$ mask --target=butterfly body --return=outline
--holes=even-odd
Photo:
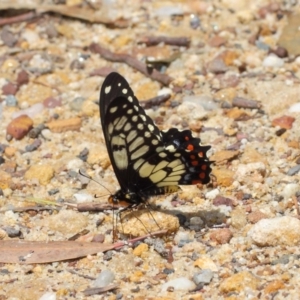
[[[112,72],[107,76],[102,86],[100,96],[100,116],[108,153],[121,189],[111,196],[110,200],[115,203],[124,201],[130,207],[145,203],[150,196],[175,192],[180,189],[179,185],[187,185],[200,183],[204,184],[210,181],[211,164],[206,155],[211,146],[200,146],[200,139],[193,137],[190,130],[179,131],[176,127],[165,131],[160,131],[151,118],[144,111],[126,80],[120,74]]]

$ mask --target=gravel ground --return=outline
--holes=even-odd
[[[159,208],[151,214],[145,209],[126,216],[118,224],[122,239],[165,228],[170,231],[166,236],[143,239],[119,249],[71,260],[41,264],[13,264],[0,262],[0,299],[280,299],[300,299],[300,224],[298,203],[300,199],[299,173],[300,169],[300,102],[299,97],[300,55],[300,7],[297,1],[239,1],[235,0],[211,1],[84,1],[80,0],[32,1],[23,0],[0,3],[0,83],[0,117],[1,121],[0,152],[0,248],[7,241],[69,241],[112,243],[113,215],[112,209],[101,212],[79,211],[78,207],[88,203],[107,204],[108,195],[119,188],[109,160],[100,123],[98,104],[100,88],[106,75],[115,70],[127,79],[136,95],[161,130],[170,128],[189,129],[207,145],[211,145],[208,155],[213,162],[211,182],[204,186],[183,186],[180,193],[150,199]],[[111,289],[113,283],[115,288],[89,297],[84,291],[91,287]],[[98,184],[78,174],[79,169],[93,178]],[[15,19],[8,8],[14,8]],[[156,98],[169,93],[169,98]]]

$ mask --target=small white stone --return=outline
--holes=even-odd
[[[218,196],[220,192],[219,191],[218,189],[214,189],[210,191],[205,194],[205,198],[209,200],[212,200],[216,198],[216,196]]]
[[[296,103],[294,104],[289,108],[289,112],[295,113],[293,112],[299,113],[300,111],[300,103]]]
[[[90,202],[94,200],[94,196],[83,192],[81,193],[77,193],[73,195],[77,202],[78,203]]]
[[[30,117],[30,118],[34,118],[34,117],[42,112],[44,108],[44,105],[41,103],[36,103],[30,107],[23,109],[12,114],[12,117],[13,119],[18,117],[22,115],[26,115]]]
[[[272,54],[268,56],[263,60],[263,66],[266,67],[280,68],[281,67],[284,65],[284,61],[280,58],[273,54]]]
[[[196,287],[195,283],[189,279],[185,277],[181,277],[169,281],[163,284],[161,290],[163,292],[168,291],[166,290],[170,287],[173,287],[175,291],[177,290],[190,291],[195,289]]]
[[[257,223],[249,230],[248,235],[254,242],[256,244],[260,246],[275,246],[279,245],[288,246],[286,245],[292,246],[297,245],[300,241],[300,221],[296,218],[288,216],[278,217],[270,219],[262,219]]]
[[[290,198],[296,194],[300,189],[300,185],[295,183],[289,183],[291,184],[286,184],[283,190],[282,195],[286,200]]]
[[[77,158],[74,159],[68,162],[66,167],[67,167],[68,170],[78,170],[82,167],[84,163],[81,159]]]
[[[114,281],[115,277],[114,273],[112,271],[108,270],[103,270],[96,279],[93,283],[93,286],[99,288],[105,287]]]
[[[56,300],[56,293],[52,292],[47,292],[43,294],[39,299],[40,300]]]

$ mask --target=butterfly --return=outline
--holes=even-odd
[[[150,196],[176,192],[180,190],[179,185],[207,184],[210,180],[211,162],[207,157],[207,152],[211,146],[200,146],[200,139],[193,137],[190,130],[181,131],[176,128],[172,128],[166,131],[160,131],[153,121],[142,108],[125,78],[113,71],[105,79],[101,89],[99,106],[102,127],[110,160],[120,186],[119,190],[109,198],[110,202],[115,203],[124,202],[128,205],[125,209],[136,207],[140,204],[145,204]]]

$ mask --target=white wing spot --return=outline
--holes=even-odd
[[[127,104],[124,104],[122,107],[124,110],[127,106]]]
[[[109,111],[111,113],[115,113],[118,109],[118,108],[116,105],[115,107],[111,107]]]
[[[160,162],[155,166],[155,167],[153,171],[154,172],[156,172],[160,170],[161,169],[162,169],[167,166],[169,162],[164,160]]]
[[[125,87],[122,91],[123,94],[127,94],[128,91]]]
[[[139,130],[143,130],[144,129],[144,125],[141,123],[140,122],[137,126],[137,127]]]
[[[155,166],[156,165],[152,165],[147,162],[145,162],[141,167],[139,170],[139,172],[140,176],[144,178],[149,177],[153,170]]]
[[[126,146],[125,140],[118,136],[114,136],[111,141],[111,149],[118,148],[118,150],[113,150],[112,152],[114,159],[114,161],[117,167],[122,170],[127,168],[128,166],[128,159],[126,150],[125,146]]]
[[[145,160],[141,159],[138,160],[134,163],[133,168],[136,170],[138,170],[141,165],[141,164],[145,162]]]
[[[129,131],[132,127],[130,123],[129,122],[125,125],[124,130],[125,132]]]
[[[131,110],[130,108],[128,111],[127,109],[127,114],[132,114],[133,112],[132,108]]]
[[[105,91],[104,89],[105,94],[111,93],[110,92],[111,90],[111,86],[109,86],[105,87]]]
[[[146,116],[142,115],[140,116],[143,121],[145,122],[146,120]]]
[[[154,145],[157,145],[158,144],[158,140],[154,139],[150,142]]]
[[[166,150],[170,152],[175,152],[176,150],[174,146],[172,145],[168,145],[170,146],[166,147]]]
[[[152,124],[148,124],[148,127],[151,132],[153,132],[155,128],[154,127]]]
[[[168,155],[164,152],[160,152],[162,153],[159,153],[159,156],[162,158],[164,158]]]
[[[127,143],[130,143],[137,135],[137,131],[135,130],[131,130],[133,131],[130,131],[126,139]]]
[[[139,107],[136,105],[134,105],[134,109],[138,112],[139,111]]]
[[[111,123],[109,123],[108,128],[108,132],[110,136],[112,135],[114,128],[113,124]]]
[[[129,96],[128,99],[129,102],[133,102],[133,100],[132,96]]]
[[[130,144],[129,148],[129,152],[134,152],[134,150],[135,150],[140,146],[143,144],[144,140],[144,138],[142,137],[138,137]]]
[[[152,182],[155,183],[162,181],[167,175],[167,173],[165,171],[161,170],[153,174],[149,177]]]
[[[148,145],[144,145],[141,147],[131,155],[131,159],[134,160],[145,154],[145,153],[149,151],[149,147]]]
[[[137,122],[138,120],[138,116],[136,115],[135,114],[132,118],[133,123],[134,122]]]
[[[144,133],[145,137],[150,138],[151,137],[151,133],[148,131],[147,131]]]
[[[122,129],[125,124],[128,120],[127,117],[123,116],[123,118],[122,116],[119,122],[118,122],[116,126],[116,130],[118,130],[118,131]]]

